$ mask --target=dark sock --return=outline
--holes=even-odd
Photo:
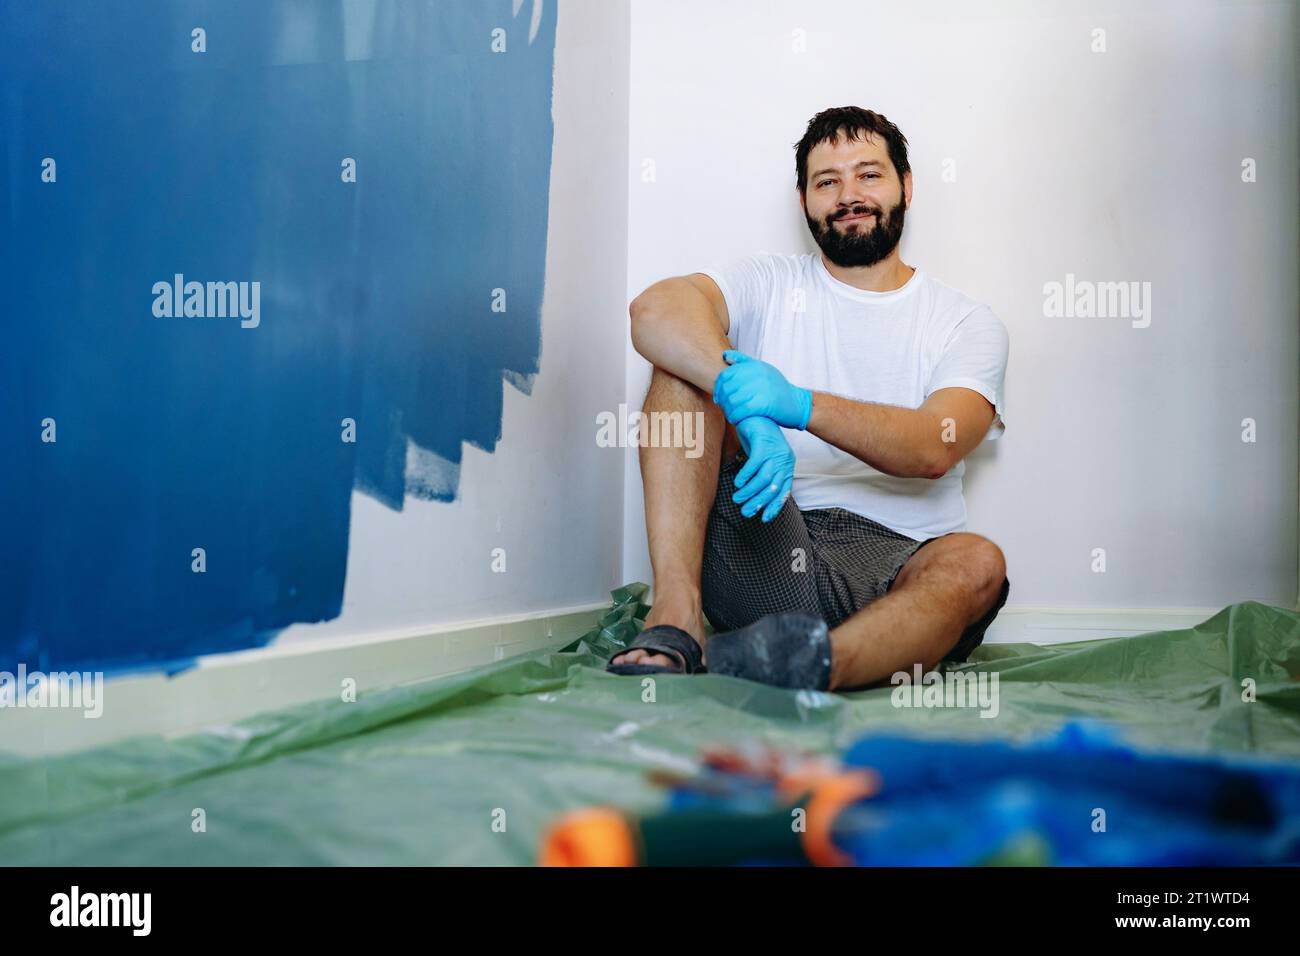
[[[783,612],[766,616],[743,628],[709,637],[705,645],[706,664],[708,673],[729,675],[785,688],[828,690],[831,670],[831,648],[827,624],[817,616],[804,612]]]

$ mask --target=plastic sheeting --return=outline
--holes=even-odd
[[[949,670],[999,674],[997,717],[983,718],[977,708],[896,708],[889,688],[843,695],[787,691],[714,675],[660,676],[649,693],[641,679],[604,674],[604,655],[585,639],[572,651],[535,653],[453,676],[366,693],[353,703],[329,700],[278,711],[181,739],[140,738],[84,753],[39,759],[0,758],[0,859],[8,864],[207,865],[242,864],[524,864],[536,861],[541,833],[562,811],[602,804],[646,814],[662,808],[665,794],[645,777],[651,769],[693,774],[701,746],[756,741],[789,750],[839,755],[867,730],[878,729],[970,740],[1024,740],[1057,729],[1071,717],[1086,716],[1112,724],[1135,746],[1173,751],[1259,753],[1300,759],[1300,614],[1252,602],[1229,606],[1195,628],[1053,646],[989,645]],[[639,595],[617,593],[613,617],[639,627]],[[207,830],[194,832],[199,809]]]

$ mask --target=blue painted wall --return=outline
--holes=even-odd
[[[491,451],[500,435],[503,378],[526,391],[538,369],[552,130],[553,4],[545,4],[530,43],[533,0],[516,11],[511,0],[285,2],[281,0],[0,3],[3,163],[3,342],[0,346],[0,435],[7,460],[0,472],[0,669],[179,668],[195,655],[261,645],[290,623],[327,620],[340,612],[347,559],[350,499],[354,487],[399,510],[407,493],[451,499],[464,441]],[[153,286],[179,273],[187,280],[260,282],[260,322],[246,329],[238,318],[155,316]],[[406,488],[407,439],[446,462],[439,475]],[[492,312],[492,289],[506,289],[506,312]],[[343,158],[356,160],[356,183],[342,182]],[[505,29],[506,53],[491,52],[495,28]],[[194,548],[206,549],[206,572],[192,571]],[[46,156],[57,161],[55,182],[41,181]],[[192,51],[195,27],[206,30],[206,53]],[[344,418],[356,421],[356,443],[342,441]],[[55,421],[57,442],[42,441],[44,419]]]

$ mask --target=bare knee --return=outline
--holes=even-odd
[[[954,550],[957,561],[957,574],[981,607],[989,606],[1000,592],[1006,573],[1005,555],[997,545],[983,536],[967,533],[959,533],[962,539]]]
[[[929,542],[912,556],[896,578],[895,585],[901,584],[920,574],[937,574],[957,584],[987,604],[999,594],[1006,575],[1005,557],[1001,549],[992,541],[980,535],[966,532],[954,532]]]

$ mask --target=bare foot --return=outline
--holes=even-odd
[[[672,625],[686,631],[703,647],[704,643],[705,625],[703,614],[698,608],[679,611],[670,607],[666,602],[656,601],[644,624],[647,629],[660,624]],[[609,663],[618,664],[642,664],[677,669],[679,665],[677,659],[661,653],[656,653],[639,648],[617,654]]]

